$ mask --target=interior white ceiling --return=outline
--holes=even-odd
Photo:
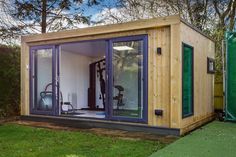
[[[81,55],[85,55],[91,57],[96,57],[103,56],[105,55],[106,47],[106,42],[102,40],[98,41],[94,41],[84,42],[73,43],[63,44],[61,46],[61,50],[63,51],[81,54]]]

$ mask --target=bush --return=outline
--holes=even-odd
[[[20,48],[17,46],[8,46],[0,45],[0,118],[19,115],[20,111]]]

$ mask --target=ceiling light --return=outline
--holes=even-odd
[[[132,50],[134,49],[132,47],[124,46],[115,46],[112,48],[118,51]]]

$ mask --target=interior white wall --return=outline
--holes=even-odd
[[[69,52],[61,51],[61,67],[60,72],[61,70],[60,77],[60,89],[62,93],[64,102],[71,102],[74,107],[79,109],[82,108],[87,108],[88,106],[88,100],[89,76],[89,65],[91,61],[91,58],[86,56],[81,55],[74,53]]]
[[[78,53],[74,53],[63,50],[61,50],[60,65],[60,90],[62,93],[64,102],[71,102],[74,107],[74,108],[79,109],[84,108],[88,108],[88,98],[89,78],[89,64],[93,62],[101,59],[101,57],[97,58],[85,56],[86,55],[81,55]],[[100,107],[98,108],[103,108],[102,101],[99,97],[100,93],[100,84],[99,79],[96,74],[96,105]],[[105,77],[105,71],[104,73],[104,79]]]

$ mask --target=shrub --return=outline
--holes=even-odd
[[[0,118],[19,115],[20,109],[20,48],[17,46],[8,46],[0,45]]]

